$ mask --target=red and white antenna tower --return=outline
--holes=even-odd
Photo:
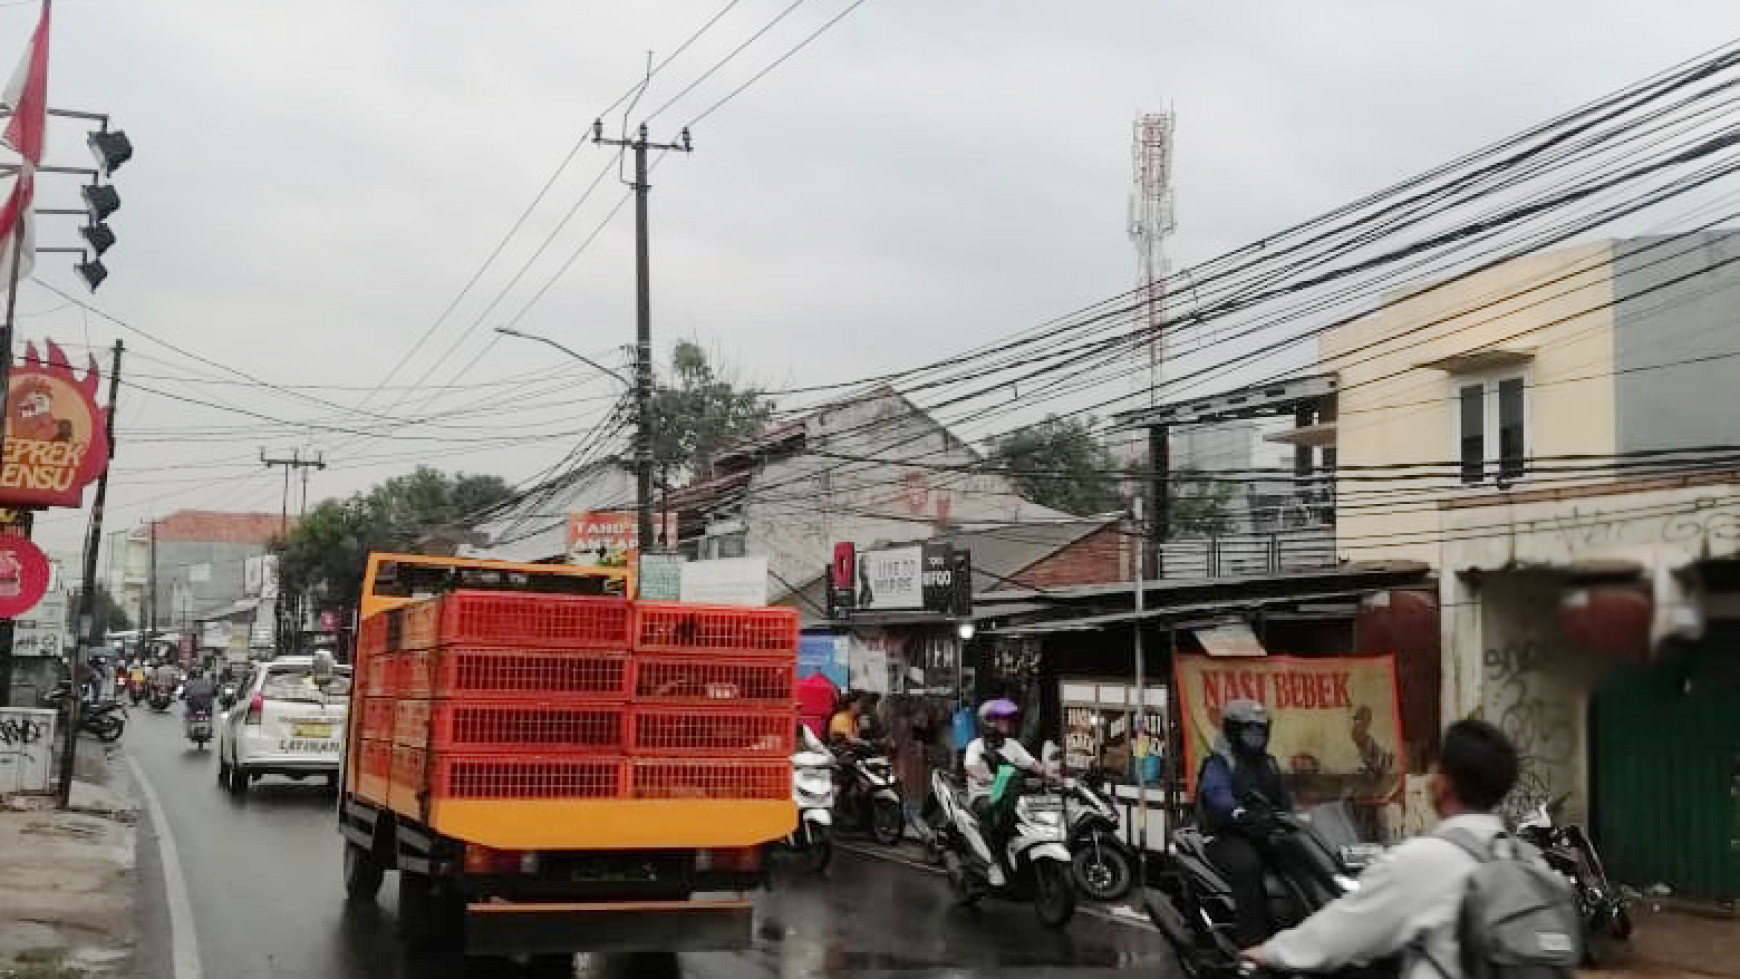
[[[1133,181],[1129,201],[1128,234],[1137,254],[1137,295],[1143,302],[1138,321],[1147,325],[1149,370],[1146,379],[1138,375],[1136,383],[1147,388],[1151,405],[1157,401],[1164,378],[1166,362],[1166,338],[1161,328],[1165,305],[1165,282],[1168,269],[1164,246],[1174,229],[1172,170],[1175,114],[1170,111],[1139,114],[1134,122],[1132,148]]]

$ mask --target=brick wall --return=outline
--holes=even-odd
[[[1084,537],[1012,576],[1012,580],[1026,587],[1053,587],[1114,582],[1128,579],[1131,570],[1129,545],[1133,540],[1116,526],[1109,526]],[[1017,587],[1006,583],[1001,587]]]

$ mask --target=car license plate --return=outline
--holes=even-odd
[[[292,733],[297,738],[303,738],[326,739],[331,737],[332,727],[330,723],[298,722],[292,724]]]
[[[292,738],[279,741],[279,753],[290,755],[301,754],[337,754],[339,750],[339,742],[335,740],[308,739]]]

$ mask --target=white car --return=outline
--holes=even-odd
[[[285,656],[258,666],[230,709],[219,719],[218,783],[238,795],[246,793],[250,781],[266,775],[286,776],[300,780],[312,775],[324,776],[333,787],[337,785],[343,756],[351,667],[339,665],[325,689],[316,683],[313,656]]]

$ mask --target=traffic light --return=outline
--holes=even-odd
[[[116,242],[116,237],[112,231],[105,223],[94,223],[81,228],[79,233],[86,241],[94,252],[96,256],[100,257]]]
[[[77,264],[75,269],[84,281],[89,289],[94,292],[108,276],[108,271],[99,258],[89,257]]]
[[[110,185],[89,184],[84,186],[81,191],[92,224],[100,224],[120,208],[120,199],[117,191]]]
[[[87,144],[91,151],[102,174],[107,176],[131,158],[133,154],[133,148],[124,131],[117,130],[112,132],[104,130],[92,132],[88,135]]]

